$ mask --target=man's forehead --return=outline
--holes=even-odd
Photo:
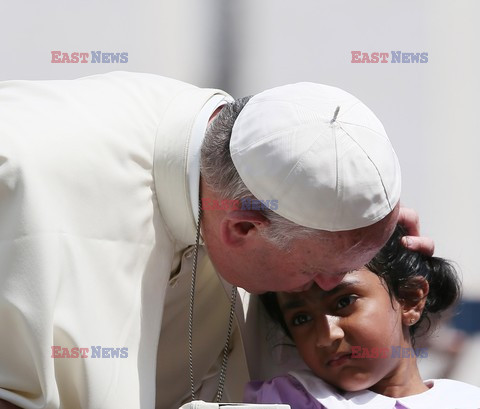
[[[303,273],[310,276],[319,274],[336,275],[346,274],[351,271],[361,269],[380,249],[381,245],[376,246],[371,243],[359,243],[351,246],[344,242],[342,244],[338,243],[327,246],[320,246],[316,248],[305,257],[304,264]]]

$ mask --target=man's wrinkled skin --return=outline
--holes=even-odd
[[[268,291],[302,291],[308,288],[315,282],[324,290],[329,290],[336,286],[347,272],[358,269],[371,260],[389,238],[398,221],[399,205],[388,216],[373,225],[358,229],[341,232],[320,232],[318,236],[312,236],[302,239],[293,239],[287,249],[280,249],[268,241],[262,233],[269,225],[269,221],[260,212],[253,210],[204,210],[202,218],[202,234],[210,257],[216,269],[227,281],[252,293],[260,293]],[[201,196],[221,200],[202,180],[201,187]]]

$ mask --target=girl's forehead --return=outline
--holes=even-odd
[[[307,290],[300,292],[281,292],[277,293],[277,298],[281,309],[286,307],[293,308],[298,305],[300,306],[309,302],[319,302],[324,299],[346,291],[363,290],[369,289],[371,291],[385,291],[384,287],[381,283],[381,278],[369,270],[365,267],[351,272],[345,275],[342,281],[337,286],[330,290],[326,291],[322,289],[315,283]]]

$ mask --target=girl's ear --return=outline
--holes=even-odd
[[[411,326],[415,324],[419,321],[424,308],[429,290],[429,286],[428,281],[423,277],[417,276],[409,279],[407,283],[400,288],[399,295],[400,303],[402,307],[402,323],[406,326]]]

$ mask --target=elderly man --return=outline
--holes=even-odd
[[[231,319],[226,332],[221,317],[228,319],[228,301],[201,245],[202,238],[215,268],[226,281],[254,293],[270,290],[300,290],[316,282],[324,289],[333,288],[345,273],[368,262],[386,240],[398,220],[400,180],[398,162],[379,121],[360,101],[340,90],[315,84],[298,84],[277,88],[233,103],[227,94],[148,74],[112,73],[70,81],[8,81],[0,84],[0,316],[0,408],[14,405],[24,408],[167,408],[196,396],[212,399],[223,394],[226,361],[232,345],[243,345]],[[197,291],[186,297],[184,285],[192,272],[198,274]],[[410,244],[433,252],[430,240],[410,238]],[[179,371],[187,380],[189,364],[191,391],[168,370]],[[415,217],[404,211],[404,219],[417,235]],[[182,343],[188,344],[190,359],[183,348],[180,355],[169,352]],[[232,291],[231,303],[234,307],[236,290]],[[234,373],[229,380],[238,388]]]

